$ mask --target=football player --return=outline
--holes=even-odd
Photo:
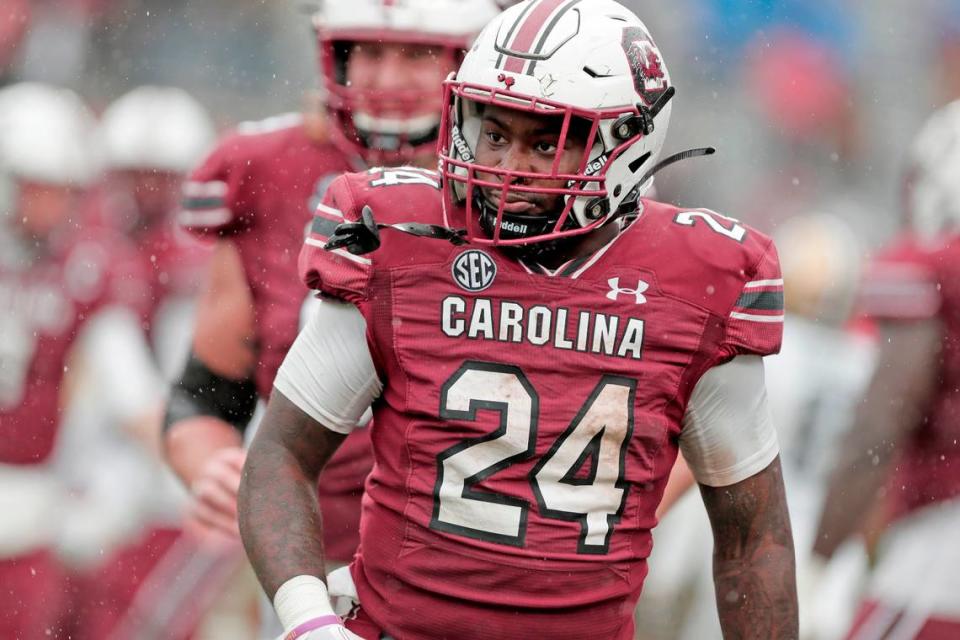
[[[174,218],[179,208],[182,183],[213,145],[215,133],[213,124],[205,109],[191,95],[179,88],[141,85],[117,99],[104,112],[100,127],[108,176],[108,191],[104,216],[137,244],[151,275],[151,308],[144,322],[164,377],[171,378],[182,369],[188,346],[180,344],[189,329],[181,326],[186,318],[192,319],[189,302],[197,295],[209,255],[207,248],[176,227]]]
[[[173,87],[141,86],[119,97],[104,111],[98,131],[106,172],[102,197],[98,198],[94,212],[100,224],[123,234],[134,243],[147,280],[141,328],[152,349],[154,377],[167,382],[182,368],[189,350],[193,303],[209,256],[208,248],[175,226],[181,183],[214,143],[214,127],[204,108],[188,93]],[[83,585],[73,606],[84,635],[94,638],[110,638],[124,619],[134,615],[133,607],[159,576],[169,569],[172,557],[198,543],[182,536],[183,489],[162,462],[159,447],[160,412],[168,385],[154,385],[156,415],[138,435],[120,431],[103,409],[104,390],[88,387],[89,375],[77,387],[64,419],[64,439],[86,462],[72,472],[83,488],[83,510],[77,510],[67,535],[69,546],[61,545],[61,553],[82,570]],[[185,607],[177,607],[179,621],[188,618]],[[164,626],[169,638],[177,638],[177,632],[169,625]],[[175,582],[181,586],[189,574],[183,571]]]
[[[236,493],[243,461],[242,434],[253,413],[257,398],[268,396],[277,367],[295,338],[307,292],[297,278],[297,254],[313,212],[330,182],[342,172],[382,164],[412,163],[435,167],[435,143],[440,117],[436,96],[441,81],[456,65],[469,41],[498,10],[490,0],[406,0],[328,0],[314,16],[326,104],[325,114],[317,110],[243,125],[219,144],[186,184],[181,224],[191,231],[217,239],[210,281],[200,301],[192,356],[172,394],[167,417],[166,447],[169,462],[194,492],[192,519],[210,531],[236,540]],[[358,429],[321,480],[320,503],[328,524],[325,543],[329,557],[343,564],[351,559],[357,544],[362,483],[372,464],[366,429]]]
[[[850,638],[892,637],[925,639],[952,638],[960,634],[960,612],[956,595],[960,586],[960,556],[950,542],[960,527],[960,453],[958,449],[957,390],[960,386],[960,361],[957,350],[960,283],[960,102],[954,102],[932,116],[916,138],[911,152],[905,190],[908,232],[879,256],[867,273],[862,298],[863,310],[876,321],[880,334],[877,366],[855,420],[840,449],[813,549],[825,560],[852,534],[862,528],[879,497],[890,527],[883,533],[878,560]]]
[[[0,500],[5,515],[0,520],[0,638],[62,637],[66,632],[57,622],[68,597],[61,565],[55,560],[53,548],[74,542],[67,539],[73,503],[66,496],[53,464],[61,422],[61,406],[68,396],[65,381],[68,370],[83,370],[96,377],[95,390],[110,389],[108,411],[125,426],[146,418],[157,387],[138,317],[144,303],[144,276],[134,250],[121,235],[91,230],[81,222],[82,205],[98,175],[93,116],[75,93],[41,84],[21,83],[0,90],[0,174],[8,180],[0,228],[0,398]],[[78,363],[72,357],[78,350],[93,356]]]
[[[798,583],[808,602],[801,601],[801,635],[808,638],[835,638],[846,630],[865,564],[862,547],[852,544],[817,584],[817,593],[804,593],[804,581],[815,528],[824,497],[832,457],[849,424],[873,366],[873,340],[858,324],[849,322],[860,279],[860,241],[841,217],[815,213],[788,219],[774,234],[785,284],[786,316],[782,352],[766,360],[766,378],[770,407],[783,453],[782,463],[798,561]],[[654,595],[654,600],[640,605],[664,608],[663,602],[681,600],[686,619],[674,636],[683,640],[721,636],[706,563],[712,545],[709,536],[703,534],[707,517],[689,496],[657,528],[658,542],[650,559],[652,584],[648,583],[644,598]],[[675,469],[665,494],[682,487]]]
[[[716,593],[724,632],[731,637],[796,638],[794,555],[774,431],[765,399],[762,357],[778,350],[782,331],[782,282],[772,241],[735,220],[704,209],[680,209],[644,198],[659,163],[674,88],[659,50],[639,18],[612,0],[534,0],[515,5],[487,25],[444,91],[440,174],[382,169],[337,178],[318,209],[300,259],[304,281],[327,296],[288,353],[246,463],[240,494],[240,528],[248,554],[290,638],[634,638],[633,609],[643,584],[657,505],[679,447],[699,482],[714,529]],[[366,486],[359,552],[353,563],[328,578],[313,484],[330,456],[372,403],[374,467]]]

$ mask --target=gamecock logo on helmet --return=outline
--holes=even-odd
[[[647,32],[637,27],[624,28],[622,45],[630,66],[636,91],[640,94],[648,106],[654,103],[659,95],[668,88],[667,76],[664,70],[660,53]]]

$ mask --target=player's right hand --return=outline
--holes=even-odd
[[[191,498],[187,510],[187,526],[204,537],[223,538],[236,541],[239,537],[239,530],[237,522],[237,498],[246,451],[238,447],[231,447],[218,450],[204,465],[200,473],[191,485]]]

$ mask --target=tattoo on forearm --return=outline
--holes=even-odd
[[[343,438],[315,424],[284,398],[275,396],[248,454],[239,495],[239,523],[246,552],[267,594],[272,598],[278,588],[291,577],[306,574],[325,578],[322,536],[322,523],[315,489],[318,472]]]
[[[703,488],[704,501],[710,514],[715,541],[714,574],[718,611],[725,640],[758,639],[793,639],[798,637],[798,615],[795,580],[795,561],[792,537],[778,460],[766,470],[729,488]]]

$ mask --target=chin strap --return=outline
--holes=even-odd
[[[381,244],[379,229],[391,229],[419,237],[444,240],[458,246],[466,244],[466,229],[454,229],[443,226],[413,222],[390,224],[376,223],[370,206],[363,206],[360,221],[341,223],[323,248],[328,251],[344,247],[350,254],[359,255],[371,252],[379,248]],[[716,151],[714,147],[704,147],[685,150],[662,160],[646,172],[634,188],[636,192],[661,170],[680,161],[692,158],[713,155]],[[629,193],[624,204],[609,220],[630,216],[638,211],[637,197]]]
[[[686,159],[712,155],[717,151],[712,147],[690,149],[674,154],[662,160],[648,170],[634,188],[624,199],[620,207],[614,215],[610,217],[610,221],[623,218],[628,218],[636,214],[639,210],[639,193],[643,186],[659,172],[666,167]]]
[[[328,251],[344,247],[350,254],[359,255],[369,253],[379,248],[381,243],[379,229],[392,229],[415,236],[449,241],[455,245],[462,245],[467,242],[465,238],[466,229],[452,229],[443,226],[412,222],[392,224],[377,223],[374,219],[372,209],[368,206],[364,206],[361,212],[361,219],[356,222],[346,222],[338,225],[333,235],[323,248]]]
[[[663,169],[677,162],[692,158],[713,155],[717,150],[712,147],[703,147],[690,149],[674,154],[660,161],[646,172],[641,179],[638,184],[642,185],[645,183],[657,173]]]

